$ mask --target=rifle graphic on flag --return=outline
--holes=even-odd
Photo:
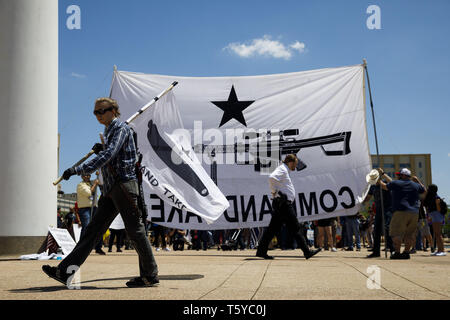
[[[235,157],[235,163],[239,165],[254,165],[254,171],[260,172],[262,168],[269,168],[277,165],[282,160],[283,155],[292,154],[298,154],[301,149],[320,146],[323,152],[327,156],[343,156],[351,153],[350,145],[351,131],[347,131],[334,134],[304,139],[300,139],[290,138],[299,134],[299,129],[286,129],[288,130],[275,131],[267,130],[265,134],[257,133],[256,132],[244,133],[245,144],[236,142],[232,145],[197,145],[193,148],[198,152],[206,153],[214,159],[218,153],[234,153]],[[323,146],[337,143],[343,143],[341,150],[326,150]],[[211,167],[211,177],[217,177],[217,166],[214,161]],[[296,170],[301,171],[307,167],[306,163],[299,161]],[[245,161],[239,161],[238,156],[246,155]],[[253,156],[253,160],[248,156]]]

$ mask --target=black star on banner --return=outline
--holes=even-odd
[[[245,126],[247,126],[242,112],[255,101],[238,101],[238,99],[235,91],[234,86],[232,86],[230,94],[227,101],[210,101],[224,111],[223,117],[219,126],[220,127],[229,121],[229,120],[234,119],[238,121]]]

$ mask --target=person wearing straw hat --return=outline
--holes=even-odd
[[[135,165],[137,161],[137,152],[132,130],[126,123],[119,120],[120,113],[118,104],[115,100],[108,98],[100,98],[96,100],[93,112],[99,122],[105,126],[105,145],[97,144],[92,148],[97,156],[86,163],[67,169],[62,176],[66,181],[73,175],[85,175],[94,172],[100,167],[103,179],[103,191],[98,203],[97,213],[87,227],[85,233],[73,250],[56,268],[46,265],[41,268],[47,275],[68,286],[74,272],[67,274],[71,270],[76,270],[83,264],[95,244],[105,232],[120,211],[128,234],[139,256],[140,276],[132,279],[125,284],[129,287],[147,287],[154,286],[159,284],[157,265],[142,220],[142,214],[138,207],[138,197],[139,193]]]
[[[390,230],[389,234],[392,238],[395,251],[390,258],[393,259],[410,259],[409,253],[415,242],[415,237],[419,214],[419,195],[425,193],[426,189],[416,176],[411,176],[411,171],[405,167],[396,173],[398,180],[392,181],[385,175],[384,171],[380,167],[380,177],[385,176],[389,183],[384,183],[380,178],[378,182],[385,191],[391,191],[392,197],[392,204],[393,216],[390,225]],[[403,253],[399,252],[401,251],[402,238],[405,243],[405,248]]]
[[[380,189],[378,182],[380,178],[380,172],[378,169],[374,169],[366,176],[366,180],[371,186],[366,197],[363,202],[364,205],[373,197],[375,204],[375,216],[373,238],[373,244],[372,253],[367,256],[367,258],[373,258],[380,257],[380,251],[383,219],[382,212],[384,213],[384,222],[385,234],[387,242],[387,247],[392,253],[394,250],[392,239],[389,235],[389,226],[392,216],[392,206],[391,193],[390,191],[382,190],[382,196]],[[392,181],[390,177],[384,174],[382,178],[386,183]],[[381,202],[381,196],[384,199]]]

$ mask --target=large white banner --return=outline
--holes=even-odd
[[[120,71],[115,72],[110,96],[118,101],[123,117],[127,118],[175,81],[179,83],[173,90],[182,121],[199,160],[229,201],[230,206],[219,219],[212,224],[208,224],[199,216],[168,205],[151,190],[146,199],[150,216],[153,222],[170,227],[185,229],[227,229],[268,226],[271,215],[270,190],[268,184],[268,175],[287,154],[294,153],[299,157],[302,163],[297,170],[290,173],[297,194],[295,205],[299,221],[308,221],[337,216],[354,215],[359,209],[362,196],[367,186],[365,178],[371,167],[366,128],[363,65],[273,75],[236,77],[205,77],[201,78],[157,75]],[[141,151],[147,147],[140,143]],[[148,139],[140,135],[138,140]]]

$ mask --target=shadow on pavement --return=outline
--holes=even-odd
[[[21,259],[17,258],[0,258],[0,262],[16,261],[22,261]]]
[[[244,260],[264,260],[264,259],[256,257],[254,253],[250,256],[246,255],[222,254],[208,254],[207,257],[211,257],[230,258],[244,258]],[[278,255],[274,255],[275,258],[296,259],[300,258],[304,258],[304,256],[299,254],[298,256]],[[176,257],[204,257],[207,255],[197,254],[188,254],[190,255],[177,254]],[[315,257],[313,258],[320,257],[320,253],[319,255],[313,256]]]
[[[271,261],[279,259],[288,260],[297,260],[299,259],[306,260],[304,256],[287,256],[273,255],[274,259],[272,260],[263,259],[258,257],[252,257],[246,258],[243,260],[250,261],[254,261],[258,260],[263,261]],[[307,260],[310,260],[308,261],[314,260],[318,258],[328,258],[331,256],[317,256],[317,255],[313,257]]]
[[[158,276],[160,280],[160,281],[171,280],[195,280],[199,279],[204,278],[204,275],[194,274],[189,274],[187,275],[160,275]],[[106,281],[125,280],[129,280],[133,278],[133,276],[128,276],[130,277],[114,278],[99,279],[84,281],[79,284],[91,283],[93,282]]]
[[[14,293],[41,293],[52,292],[69,290],[66,286],[62,285],[58,286],[44,287],[22,288],[24,289],[13,289],[9,290],[9,292]],[[123,288],[125,287],[103,287],[101,288],[89,286],[83,286],[79,288],[81,289],[79,290],[114,290]],[[73,284],[74,287],[77,284]],[[74,289],[72,290],[76,290],[78,289]]]
[[[387,260],[386,259],[384,255],[379,256],[381,257],[367,258],[367,255],[363,255],[365,256],[350,256],[338,257],[341,259],[357,259],[370,261],[374,260],[373,261],[381,259]],[[390,255],[389,256],[388,254],[387,259],[390,259]]]
[[[132,279],[134,277],[130,276],[129,277],[98,279],[85,281],[78,283],[74,283],[71,285],[75,287],[80,286],[79,290],[114,290],[126,288],[125,284],[120,287],[105,287],[83,286],[87,283],[107,281],[128,280]],[[69,290],[66,286],[62,285],[57,286],[43,287],[37,287],[18,289],[12,289],[8,292],[15,293],[40,293],[60,291],[65,290]],[[159,279],[163,281],[172,280],[195,280],[199,279],[204,278],[204,275],[196,274],[189,274],[185,275],[160,275]],[[72,290],[78,290],[76,287]]]

